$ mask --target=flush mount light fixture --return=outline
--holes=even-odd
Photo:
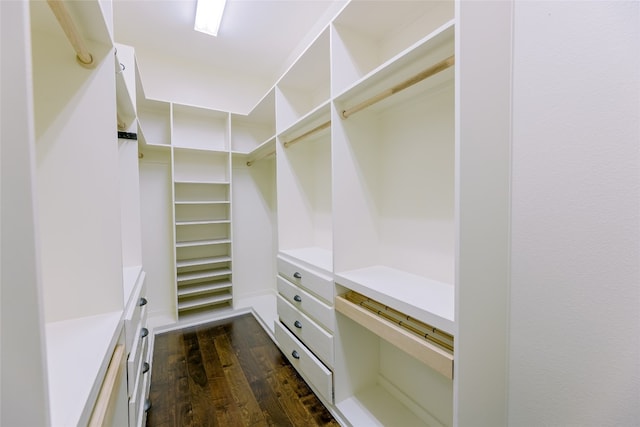
[[[196,15],[194,29],[201,32],[214,36],[217,36],[226,3],[226,0],[197,0]]]

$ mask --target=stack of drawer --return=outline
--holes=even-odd
[[[150,376],[149,351],[149,332],[146,327],[147,307],[145,273],[141,272],[127,305],[124,318],[125,340],[127,355],[127,383],[129,414],[129,427],[136,427],[145,425],[145,415],[149,405],[146,399],[149,387]]]
[[[280,347],[295,368],[328,402],[333,403],[333,391],[332,372],[334,361],[334,343],[333,336],[335,321],[333,302],[334,296],[333,279],[328,273],[279,254],[277,285],[278,289],[277,306],[279,320],[275,326],[275,335]]]

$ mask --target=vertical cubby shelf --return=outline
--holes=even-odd
[[[276,85],[276,126],[278,133],[283,132],[314,111],[328,103],[330,98],[330,55],[329,32],[327,28],[313,41],[309,47],[283,76]]]
[[[441,1],[381,2],[365,2],[353,1],[348,4],[331,24],[331,50],[332,54],[331,71],[331,92],[335,97],[375,72],[381,67],[393,62],[416,44],[427,34],[438,31],[441,26],[454,21],[454,2],[449,0]]]
[[[232,301],[231,203],[230,172],[230,152],[178,147],[174,144],[173,149],[173,164],[176,278],[178,315],[180,316],[211,308],[230,305]],[[226,134],[215,132],[214,137]]]
[[[454,42],[453,5],[449,2],[405,2],[392,5],[382,1],[363,12],[361,2],[352,2],[332,24],[332,90],[335,95],[332,106],[333,214],[334,279],[340,296],[356,292],[364,297],[452,336],[455,332],[454,315],[455,201]],[[434,359],[421,360],[410,348],[415,344],[411,338],[400,338],[402,331],[382,317],[378,318],[362,312],[349,303],[336,303],[337,317],[335,380],[335,403],[341,413],[355,425],[451,425],[453,420],[452,352],[443,354],[434,348]],[[423,76],[435,66],[436,71],[428,77]]]
[[[190,148],[202,150],[225,151],[229,151],[228,121],[229,113],[191,106],[177,104],[173,104],[173,127],[172,144],[176,147]]]
[[[275,91],[273,88],[261,99],[248,115],[231,114],[231,151],[235,154],[239,154],[248,155],[249,161],[256,160],[271,154],[275,149]]]
[[[278,193],[278,212],[279,252],[323,269],[329,272],[333,272],[332,251],[333,244],[332,231],[332,195],[330,107],[327,103],[323,108],[318,109],[278,136],[278,166],[277,171]]]
[[[138,94],[137,99],[138,127],[138,138],[141,145],[155,147],[164,147],[169,148],[171,143],[171,127],[170,123],[171,111],[171,105],[167,102],[145,99],[143,95]]]

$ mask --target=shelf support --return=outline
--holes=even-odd
[[[46,0],[49,6],[59,23],[76,53],[76,61],[82,66],[90,69],[95,68],[95,63],[93,57],[87,48],[85,43],[76,26],[63,0]]]
[[[454,56],[453,55],[445,59],[410,78],[352,107],[341,112],[342,119],[346,119],[350,116],[386,98],[397,93],[430,77],[453,66],[455,62]]]
[[[301,135],[289,141],[284,142],[284,147],[287,148],[305,138],[309,136],[317,133],[331,126],[331,120],[321,124]]]

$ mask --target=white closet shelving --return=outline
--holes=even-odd
[[[234,244],[233,248],[234,308],[241,309],[249,308],[255,313],[265,329],[272,334],[276,313],[275,261],[277,248],[276,217],[276,182],[275,169],[276,133],[275,110],[276,89],[272,89],[257,103],[247,115],[231,114],[231,148],[233,156],[232,175],[233,188],[232,197],[234,208],[233,227]]]
[[[332,111],[334,258],[334,273],[339,295],[351,290],[447,333],[454,335],[454,259],[455,255],[454,216],[454,83],[452,66],[399,91],[392,89],[412,79],[424,70],[454,54],[453,2],[364,3],[351,1],[332,23]],[[386,333],[396,334],[393,323],[382,317],[363,320],[358,312],[338,307],[336,340],[335,403],[340,413],[354,425],[451,425],[453,414],[452,362],[449,360],[448,377],[411,356]]]
[[[172,104],[172,153],[174,232],[175,250],[175,276],[178,317],[229,305],[232,301],[231,198],[229,135],[229,114],[191,106]]]

